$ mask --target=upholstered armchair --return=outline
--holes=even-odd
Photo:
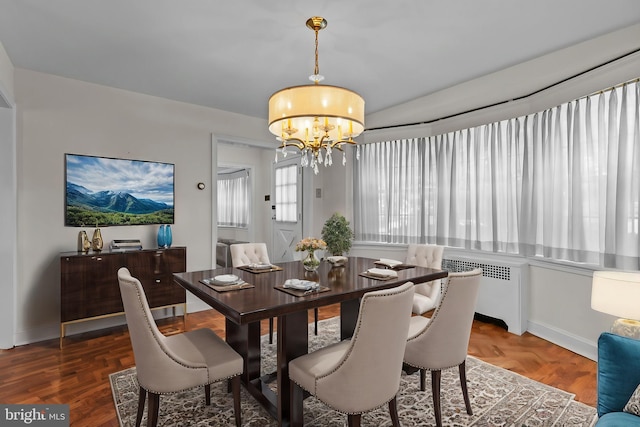
[[[442,265],[443,253],[444,247],[436,245],[420,244],[410,244],[408,248],[405,264],[441,269]],[[438,302],[441,292],[441,280],[433,281],[416,285],[412,311],[415,314],[421,315],[435,308]]]
[[[396,395],[399,389],[402,367],[402,361],[410,317],[411,305],[414,291],[412,282],[394,288],[366,293],[361,300],[360,309],[353,337],[292,360],[289,364],[289,376],[291,380],[291,400],[302,399],[304,389],[331,408],[348,415],[349,427],[360,426],[361,413],[368,412],[388,403],[393,426],[399,426],[396,402]],[[292,403],[292,426],[302,426],[302,414],[293,411],[294,406]]]
[[[450,273],[446,280],[443,294],[435,311],[430,319],[420,316],[412,316],[410,325],[404,358],[404,364],[420,371],[420,389],[425,392],[426,378],[426,370],[431,371],[431,378],[433,402],[437,427],[442,426],[441,406],[440,397],[441,371],[449,368],[458,367],[463,396],[467,413],[471,415],[472,411],[468,394],[466,375],[466,359],[482,270],[476,269],[471,271]],[[412,368],[406,371],[411,372]]]
[[[143,416],[145,401],[148,393],[147,426],[156,426],[159,412],[160,395],[179,392],[204,385],[206,405],[210,405],[210,383],[231,379],[236,426],[241,426],[240,399],[240,375],[243,371],[243,359],[228,344],[209,329],[199,329],[169,336],[165,336],[159,331],[150,311],[144,290],[139,280],[131,276],[129,270],[123,267],[118,270],[118,279],[135,360],[138,383],[140,387],[136,426],[140,426]]]
[[[600,335],[598,342],[597,391],[597,410],[599,419],[596,424],[598,427],[619,426],[631,427],[640,425],[640,393],[634,393],[640,383],[640,340],[621,336],[606,332]]]

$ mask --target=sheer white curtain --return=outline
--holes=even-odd
[[[218,226],[243,228],[248,226],[249,210],[249,203],[250,183],[248,170],[244,169],[233,173],[223,174],[218,174],[217,180],[218,196],[218,202],[217,206],[218,214]]]
[[[640,126],[639,112],[640,85],[636,82],[578,100],[535,114],[432,137],[369,144],[362,147],[361,161],[355,163],[355,231],[358,240],[395,243],[426,242],[467,248],[545,257],[622,268],[639,268],[638,211],[640,200]]]

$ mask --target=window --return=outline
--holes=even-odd
[[[298,169],[298,165],[289,165],[291,166],[277,167],[275,171],[276,213],[276,221],[283,222],[297,222],[297,189]]]
[[[239,170],[234,170],[219,173],[217,178],[218,200],[217,208],[218,214],[218,226],[225,227],[246,228],[249,223],[249,205],[250,183],[249,172],[246,168]]]
[[[361,147],[361,160],[355,163],[355,231],[357,240],[394,243],[426,242],[458,247],[582,262],[610,267],[640,269],[640,242],[638,238],[638,207],[640,200],[640,83],[633,82],[538,113],[437,136],[368,144]]]

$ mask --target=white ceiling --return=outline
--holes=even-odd
[[[325,76],[324,84],[343,86],[360,93],[365,98],[367,115],[636,23],[640,22],[640,0],[323,0],[243,0],[225,1],[203,0],[0,0],[0,39],[14,66],[267,119],[267,101],[273,92],[288,86],[306,84],[314,66],[314,33],[305,26],[306,19],[314,15],[324,16],[329,24],[319,35],[320,74]]]

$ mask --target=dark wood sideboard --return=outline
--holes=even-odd
[[[124,310],[120,293],[117,272],[120,267],[127,267],[133,276],[139,279],[145,291],[151,309],[172,308],[174,317],[176,307],[182,307],[183,317],[186,313],[186,294],[184,288],[174,283],[172,273],[186,271],[186,247],[172,247],[171,248],[128,251],[124,252],[90,252],[86,254],[75,252],[65,252],[60,255],[61,271],[61,316],[60,347],[62,348],[66,325],[123,314]]]

